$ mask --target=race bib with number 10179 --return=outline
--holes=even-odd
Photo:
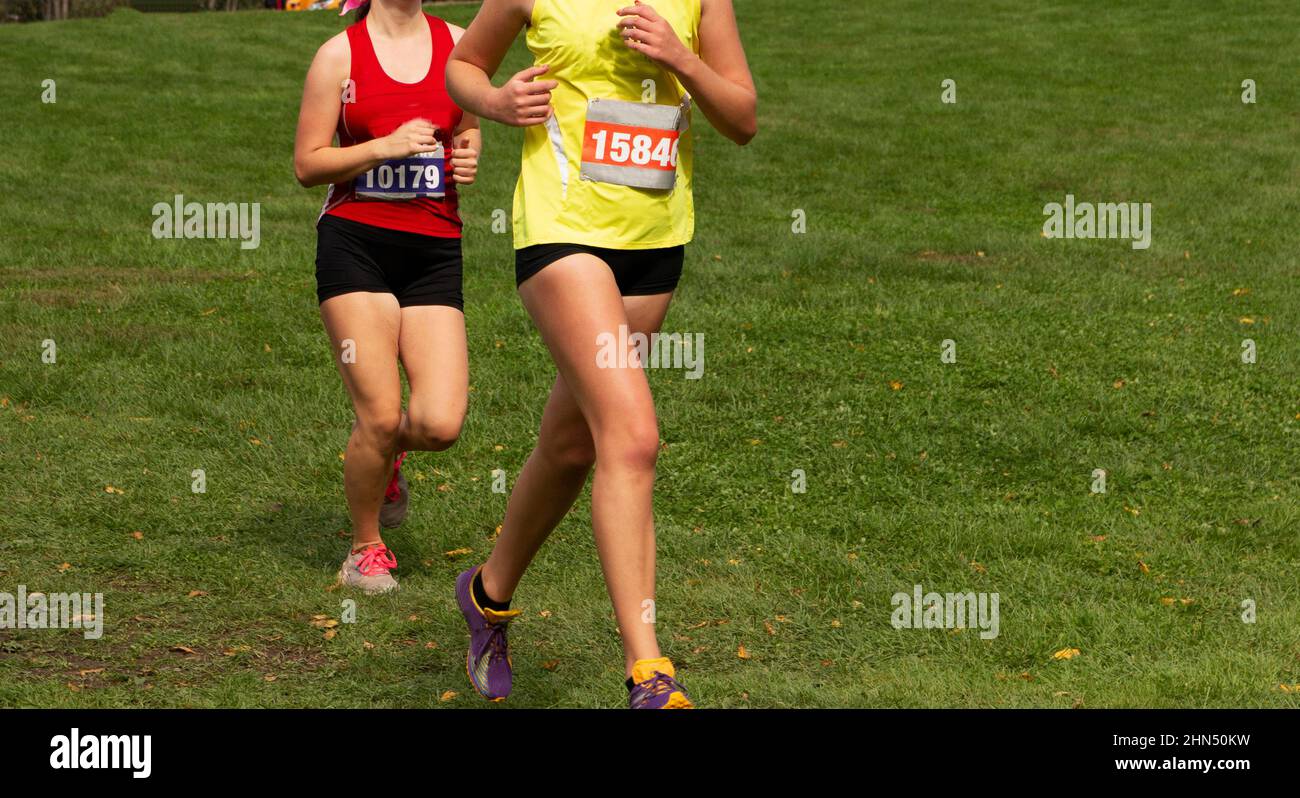
[[[647,189],[672,189],[675,183],[682,108],[678,106],[596,99],[589,101],[584,129],[582,159],[579,175],[581,179]]]
[[[405,200],[421,197],[441,198],[445,196],[445,160],[443,146],[439,144],[432,152],[414,154],[405,158],[390,160],[376,166],[358,176],[354,183],[356,195],[361,198],[384,200]]]

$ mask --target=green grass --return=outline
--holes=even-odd
[[[661,639],[703,706],[1296,706],[1300,669],[1300,482],[1297,478],[1300,206],[1295,143],[1300,137],[1300,15],[1293,2],[1046,2],[817,4],[740,0],[738,13],[760,95],[760,137],[743,150],[697,124],[697,236],[666,328],[706,335],[705,378],[652,373],[664,443],[657,493]],[[464,437],[450,453],[413,456],[413,516],[389,540],[401,562],[398,596],[357,600],[357,620],[326,641],[311,616],[339,617],[344,593],[327,591],[346,546],[340,465],[351,414],[315,310],[313,222],[322,196],[293,182],[290,151],[302,78],[314,48],[343,24],[333,14],[116,14],[106,19],[0,28],[4,157],[0,174],[0,589],[104,591],[107,629],[99,642],[70,631],[0,631],[0,706],[482,706],[463,675],[464,632],[450,594],[455,573],[487,551],[505,499],[489,489],[493,468],[516,474],[531,446],[553,368],[514,292],[509,236],[491,233],[492,210],[508,207],[518,164],[519,131],[488,125],[479,184],[463,194],[472,393]],[[620,706],[621,648],[599,572],[584,498],[543,551],[518,593],[513,706]],[[1153,202],[1154,244],[1144,253],[1121,241],[1043,240],[1042,206],[1070,192],[1081,200]],[[179,192],[194,200],[262,203],[262,246],[245,252],[233,241],[154,241],[149,208]],[[999,592],[1001,636],[891,628],[889,597],[918,583],[930,590]],[[456,4],[438,12],[464,26],[476,7]],[[40,103],[41,79],[57,80],[58,104]],[[957,105],[939,103],[942,79],[957,81]],[[206,469],[208,493],[190,493],[193,468]],[[1094,468],[1108,470],[1108,492],[1090,493]],[[1242,339],[1257,341],[1258,363],[1240,362]],[[1258,104],[1239,101],[1245,78],[1258,82]],[[807,494],[790,491],[792,470],[807,471]],[[58,364],[40,362],[45,338],[57,342]],[[1258,602],[1257,624],[1239,619],[1245,598]],[[807,234],[791,234],[793,210],[807,212]],[[940,362],[942,340],[956,341],[957,363]],[[528,63],[517,45],[503,70]]]

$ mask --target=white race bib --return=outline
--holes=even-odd
[[[445,160],[443,147],[440,142],[432,152],[414,154],[408,157],[384,162],[356,177],[354,183],[356,196],[360,198],[383,200],[407,200],[419,197],[441,198],[445,196]]]

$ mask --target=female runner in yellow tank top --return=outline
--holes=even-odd
[[[743,146],[756,134],[756,95],[729,0],[486,0],[447,62],[447,87],[454,100],[469,113],[525,129],[522,164],[514,200],[513,229],[518,290],[557,366],[558,374],[543,413],[539,438],[510,496],[501,533],[487,562],[460,575],[456,594],[472,633],[466,668],[477,691],[494,700],[505,698],[512,686],[505,627],[517,613],[508,603],[539,546],[573,505],[593,466],[592,525],[603,572],[622,637],[630,705],[634,708],[689,708],[691,703],[658,645],[654,628],[655,550],[652,498],[659,435],[652,397],[644,371],[633,356],[630,367],[612,367],[599,356],[600,342],[656,332],[662,324],[683,266],[683,247],[693,235],[691,119],[693,105],[725,136]],[[522,28],[536,63],[497,88],[489,81]]]

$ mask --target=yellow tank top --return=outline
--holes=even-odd
[[[559,82],[552,94],[553,117],[545,124],[525,127],[521,168],[513,203],[513,241],[516,249],[542,243],[571,243],[619,249],[645,249],[685,245],[693,236],[692,149],[690,132],[683,130],[678,141],[675,184],[671,190],[643,189],[580,178],[588,101],[595,99],[685,106],[685,127],[689,126],[689,99],[674,75],[625,45],[619,35],[617,11],[632,0],[535,0],[525,41],[537,64],[550,64],[550,71],[541,77]],[[653,6],[694,53],[699,51],[700,0],[655,0]]]

